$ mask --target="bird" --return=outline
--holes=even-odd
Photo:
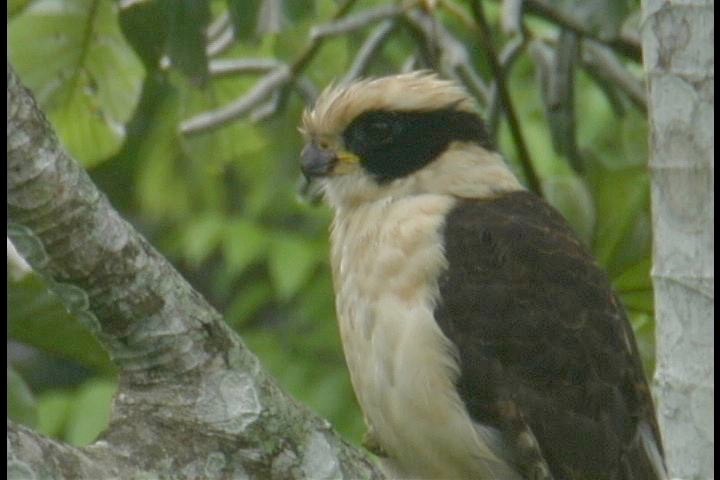
[[[652,398],[631,325],[610,280],[562,215],[537,195],[527,190],[492,146],[486,128],[471,96],[457,83],[425,70],[331,85],[303,112],[300,130],[306,144],[300,153],[300,168],[307,181],[315,184],[334,214],[330,231],[330,260],[340,336],[352,385],[367,427],[364,445],[377,454],[387,478],[537,480],[654,480],[666,478],[665,458]]]

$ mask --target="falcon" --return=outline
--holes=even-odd
[[[652,400],[630,324],[608,278],[560,214],[539,197],[525,189],[490,145],[483,123],[467,93],[456,84],[424,71],[329,87],[303,115],[301,131],[307,143],[301,154],[301,169],[308,180],[318,185],[335,214],[331,229],[331,263],[341,339],[354,390],[368,427],[366,442],[379,455],[389,478],[536,480],[652,480],[666,478],[663,449]]]

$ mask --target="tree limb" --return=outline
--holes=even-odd
[[[104,478],[95,472],[118,472],[117,478],[131,478],[139,471],[151,472],[159,477],[232,478],[244,475],[256,478],[382,478],[365,454],[347,444],[333,431],[329,423],[297,403],[276,385],[255,357],[215,311],[138,232],[119,216],[82,168],[63,150],[43,113],[8,63],[7,169],[8,235],[18,250],[72,312],[92,330],[120,369],[119,388],[115,399],[109,428],[94,445],[77,449],[43,438],[11,423],[8,427],[8,445],[17,468],[26,468],[40,479],[48,471],[51,478]],[[52,464],[59,454],[78,458],[79,470],[62,470]]]

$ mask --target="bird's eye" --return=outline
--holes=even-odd
[[[397,132],[394,123],[384,120],[376,120],[367,124],[364,130],[365,135],[369,143],[376,145],[384,145],[389,143]]]

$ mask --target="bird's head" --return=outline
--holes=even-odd
[[[307,142],[301,154],[301,167],[308,180],[319,183],[330,205],[349,207],[386,198],[432,193],[478,198],[521,188],[518,182],[498,154],[490,150],[486,130],[472,100],[461,87],[426,71],[360,81],[347,86],[330,87],[321,94],[313,108],[304,112],[301,130]]]

